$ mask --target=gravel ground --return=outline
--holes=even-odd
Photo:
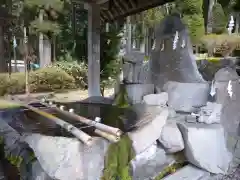
[[[47,97],[47,99],[60,102],[69,102],[80,101],[88,98],[88,91],[86,90],[73,90],[71,91],[59,93],[31,93],[30,95],[30,99],[38,99],[43,97]],[[104,97],[109,97],[114,94],[114,89],[106,89],[104,93]],[[19,99],[23,100],[27,98],[29,98],[26,94],[22,94],[20,95],[14,95],[14,97],[16,97]]]

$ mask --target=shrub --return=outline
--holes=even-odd
[[[189,32],[189,33],[192,43],[197,44],[199,43],[199,41],[204,34],[204,20],[201,14],[200,15],[198,14],[193,14],[189,15],[184,15],[183,20],[186,25],[187,25]]]
[[[81,88],[86,88],[87,84],[87,65],[83,62],[79,64],[77,61],[69,61],[71,62],[63,61],[59,61],[50,66],[52,67],[59,68],[63,70],[68,74],[74,78],[77,86]]]
[[[74,78],[69,75],[65,72],[59,68],[46,68],[31,72],[29,74],[29,83],[30,91],[33,92],[43,92],[60,90],[67,89],[71,89],[76,88],[75,82]],[[25,77],[24,73],[13,73],[10,79],[8,75],[3,73],[4,74],[0,74],[0,95],[24,93],[25,91]]]
[[[219,35],[213,34],[208,34],[210,35],[205,35],[201,40],[202,42],[207,48],[209,50],[209,54],[211,55],[214,53],[220,54],[225,57],[230,55],[240,44],[240,36],[237,34],[227,35],[229,34],[223,34]]]

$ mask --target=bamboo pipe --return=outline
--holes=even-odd
[[[113,135],[106,132],[102,131],[98,129],[94,129],[96,130],[94,132],[98,135],[108,140],[113,143],[115,143],[119,141],[120,139],[120,137],[116,136]]]
[[[95,128],[108,133],[112,135],[120,137],[122,133],[122,132],[119,128],[115,128],[98,122],[91,120],[88,119],[81,116],[77,115],[76,114],[67,112],[68,111],[61,110],[55,106],[50,106],[44,103],[43,104],[43,105],[48,106],[51,108],[52,108],[57,111],[57,112],[61,114],[61,113],[65,115],[65,116],[69,116],[71,118],[81,122],[90,126],[94,126]]]
[[[95,128],[94,133],[108,140],[113,143],[115,143],[119,141],[120,139],[120,137],[118,136],[113,135],[106,132],[102,131],[98,129],[96,129]],[[51,110],[54,110],[52,107]]]
[[[61,119],[54,116],[53,115],[46,112],[40,110],[32,106],[27,105],[20,102],[19,104],[23,106],[44,117],[54,122],[60,126],[65,129],[72,134],[77,138],[87,145],[91,145],[92,141],[92,137],[85,133],[69,123],[68,123]]]

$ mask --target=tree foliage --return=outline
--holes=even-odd
[[[201,0],[176,0],[177,7],[179,10],[183,15],[186,14],[202,14],[202,9],[203,1]]]
[[[196,44],[197,43],[198,43],[200,39],[204,34],[204,25],[203,10],[202,8],[203,4],[203,0],[177,0],[176,3],[176,7],[178,10],[182,15],[184,21],[188,28],[190,35],[191,41]]]
[[[46,0],[24,0],[24,5],[28,11],[33,11],[35,14],[35,16],[32,16],[33,18],[30,23],[31,32],[36,34],[40,32],[44,33],[45,35],[50,36],[53,34],[55,35],[60,33],[61,29],[61,28],[57,21],[58,18],[60,13],[62,13],[62,12],[64,8],[64,2],[61,0],[50,0],[52,1]],[[39,16],[40,13],[43,13],[43,21],[40,21]]]
[[[197,14],[192,14],[194,15],[187,15],[183,16],[183,20],[187,26],[189,31],[190,38],[193,43],[198,43],[201,38],[204,34],[204,20],[202,16],[201,18],[201,16]]]
[[[108,32],[103,31],[101,34],[101,40],[100,63],[101,73],[100,75],[101,79],[101,83],[102,93],[104,90],[104,88],[108,86],[113,84],[121,70],[120,63],[121,63],[119,58],[118,60],[118,55],[120,48],[120,44],[121,36],[119,35],[122,30],[123,26],[119,26],[115,24],[110,24],[110,31]]]
[[[227,22],[228,22],[227,17],[225,14],[221,4],[217,3],[215,4],[214,5],[212,11],[212,18],[213,28],[212,32],[217,34],[221,34],[222,33],[226,30]]]
[[[143,21],[146,26],[151,27],[155,27],[155,25],[159,23],[164,17],[164,13],[162,8],[160,7],[156,7],[158,8],[154,8],[144,11],[143,14]]]

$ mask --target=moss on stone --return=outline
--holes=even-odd
[[[114,105],[115,105],[119,107],[120,108],[125,108],[130,107],[129,99],[125,84],[120,84],[120,86],[119,91],[114,100],[113,106]]]
[[[7,154],[4,150],[5,146],[4,137],[0,136],[0,159],[4,159],[6,160],[17,169],[17,170],[20,175],[20,169],[23,162],[24,164],[24,158],[19,155],[15,155],[9,152]],[[29,152],[30,158],[28,163],[32,163],[33,161],[37,160],[33,151],[31,151]]]
[[[20,156],[15,156],[11,154],[7,154],[9,155],[5,155],[5,158],[14,166],[19,170],[21,165],[23,161],[23,158]]]
[[[130,180],[132,179],[129,171],[130,164],[129,164],[131,160],[135,157],[135,154],[132,147],[132,142],[127,135],[123,135],[119,142],[111,144],[109,147],[106,159],[105,160],[105,166],[103,171],[103,175],[101,179],[102,180]]]
[[[183,151],[179,151],[181,152],[178,152],[174,154],[173,153],[174,158],[176,161],[176,162],[164,168],[160,173],[154,180],[160,180],[169,175],[174,173],[179,169],[185,166],[186,164],[187,166],[187,162]]]
[[[165,168],[163,170],[154,180],[160,180],[169,175],[174,173],[179,169],[186,165],[186,163],[184,162],[177,162],[179,163],[175,163],[169,166],[168,166]]]

